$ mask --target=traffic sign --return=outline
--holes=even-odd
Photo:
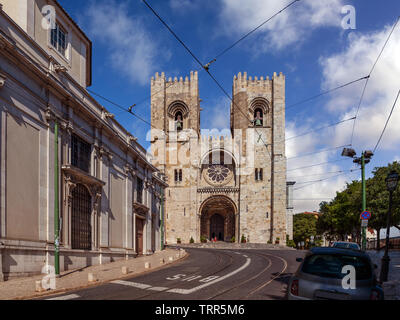
[[[361,227],[368,227],[368,220],[362,220],[361,223]]]
[[[367,211],[366,211],[362,213],[361,212],[360,218],[361,216],[361,220],[369,220],[371,217],[371,213]]]

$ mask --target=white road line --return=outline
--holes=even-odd
[[[157,291],[165,291],[169,289],[170,288],[164,287],[151,287],[146,290]]]
[[[47,300],[68,300],[80,298],[80,296],[75,294],[70,294],[72,295],[68,295],[54,298],[44,299]]]
[[[239,268],[226,275],[219,278],[215,280],[196,287],[191,289],[173,289],[166,291],[168,292],[182,294],[186,294],[184,295],[190,294],[197,291],[214,284],[218,282],[222,281],[238,273],[243,270],[249,266],[251,262],[251,258],[246,258],[246,263]]]
[[[117,281],[113,281],[110,283],[122,285],[129,286],[141,289],[147,289],[151,287],[153,287],[152,286],[144,284],[138,283],[127,281],[119,280],[115,280]]]

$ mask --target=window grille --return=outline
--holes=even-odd
[[[72,249],[87,250],[91,250],[91,197],[89,192],[85,186],[78,184],[72,191],[72,205],[71,228],[71,241]]]

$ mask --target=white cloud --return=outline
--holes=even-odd
[[[230,130],[230,100],[227,99],[223,97],[215,101],[217,102],[208,104],[208,106],[204,107],[204,111],[202,113],[202,118],[201,120],[203,129],[208,129],[210,130],[215,129],[222,130],[226,129]]]
[[[115,1],[92,1],[87,10],[85,16],[85,22],[92,37],[108,47],[109,59],[106,63],[111,63],[112,67],[126,75],[133,81],[146,86],[157,67],[157,61],[156,57],[160,51],[157,43],[150,33],[145,29],[143,19],[138,17],[129,15],[127,3],[118,3]]]
[[[262,32],[264,36],[262,41],[257,45],[261,51],[280,50],[292,44],[301,44],[309,35],[313,30],[323,27],[334,27],[341,28],[341,23],[342,17],[341,10],[344,5],[344,0],[327,0],[323,1],[307,0],[303,0],[296,3],[263,26],[258,32]],[[251,30],[292,2],[292,0],[272,0],[268,1],[262,0],[222,0],[222,10],[220,16],[222,30],[226,33],[233,36],[241,35]]]
[[[354,140],[353,145],[358,149],[373,149],[382,131],[400,86],[400,37],[400,26],[397,27],[373,72],[369,82],[356,124]],[[365,34],[353,34],[349,36],[348,45],[342,52],[328,57],[324,57],[319,60],[323,70],[323,88],[331,88],[350,81],[369,73],[393,26],[388,26],[381,30]],[[355,115],[361,94],[363,82],[356,86],[350,86],[343,90],[336,91],[328,103],[328,110],[333,114],[339,115],[343,118],[348,118]],[[400,123],[400,101],[396,107],[380,146],[380,151],[397,150],[400,145],[400,126],[396,125]],[[352,125],[344,128],[336,128],[335,143],[342,144],[348,143],[352,132]]]
[[[170,6],[174,11],[182,13],[198,8],[199,4],[199,2],[197,2],[194,0],[170,0],[169,3]]]
[[[295,189],[293,195],[295,212],[299,212],[319,210],[319,204],[325,199],[328,201],[333,198],[338,190],[344,189],[346,181],[357,178],[353,174],[339,175],[341,173],[330,173],[343,170],[339,164],[335,162],[313,167],[307,166],[323,163],[337,159],[341,151],[335,150],[292,159],[290,158],[318,151],[332,147],[331,143],[332,137],[332,131],[317,132],[314,134],[309,134],[299,138],[287,140],[286,145],[286,153],[288,160],[288,168],[287,177],[288,181],[296,181]],[[287,138],[293,137],[313,129],[311,123],[299,126],[292,122],[287,122],[286,133]],[[315,181],[328,178],[332,178],[321,182],[308,184],[303,182]],[[325,147],[321,147],[322,141],[326,141]],[[343,164],[347,169],[352,165]],[[304,168],[297,170],[292,169]]]

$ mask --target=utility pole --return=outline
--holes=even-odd
[[[365,165],[370,162],[370,160],[374,154],[373,153],[372,151],[363,151],[361,157],[356,157],[356,153],[354,149],[348,148],[344,148],[342,155],[343,156],[349,157],[353,159],[353,162],[358,164],[361,166],[362,184],[362,212],[366,212],[366,190],[365,169]],[[367,250],[366,249],[366,231],[367,227],[366,226],[362,226],[361,228],[362,236],[361,246],[363,251]]]
[[[365,171],[365,156],[363,151],[361,158],[362,181],[362,212],[365,212],[366,210],[366,190]],[[367,227],[366,226],[362,226],[361,228],[362,234],[362,250],[365,251],[366,249],[366,231]]]

